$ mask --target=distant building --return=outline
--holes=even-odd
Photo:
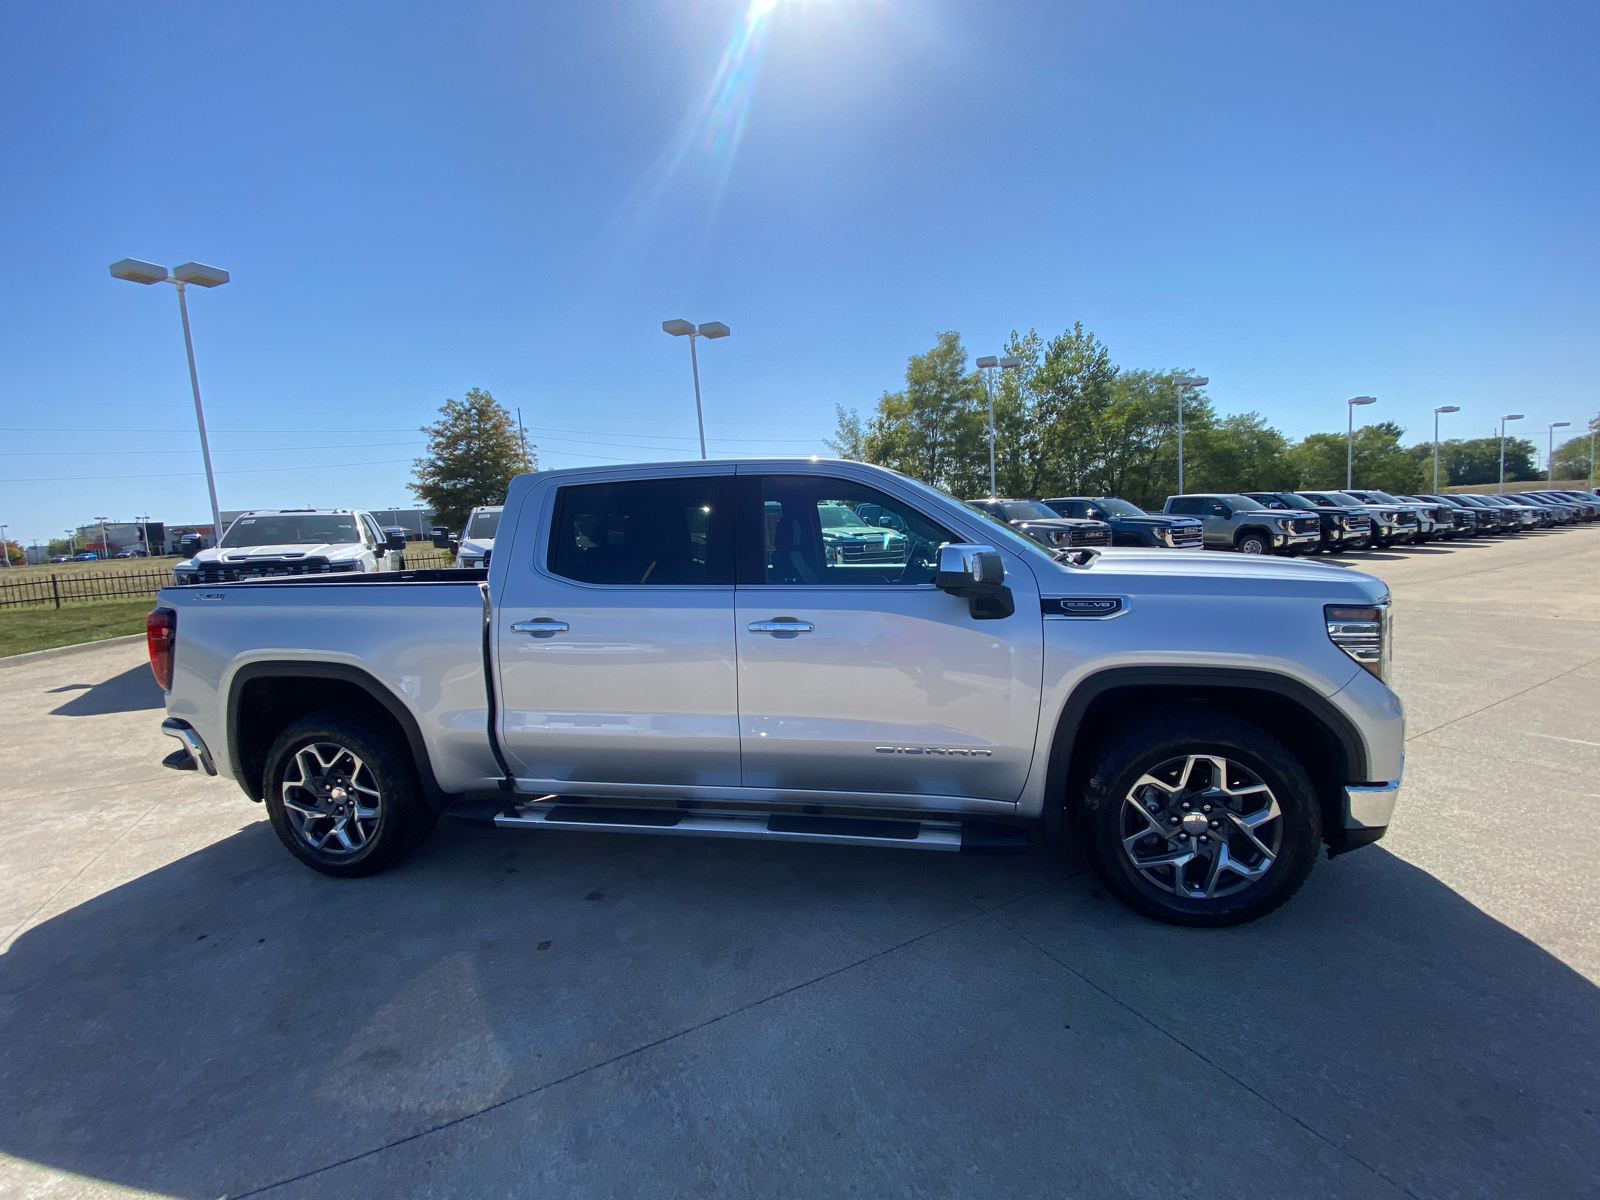
[[[167,554],[167,528],[160,522],[109,522],[93,522],[79,526],[74,540],[80,551],[92,551],[110,558],[121,552],[144,552],[151,555]]]

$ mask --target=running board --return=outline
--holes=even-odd
[[[675,809],[608,807],[559,803],[512,806],[493,818],[493,825],[504,828],[542,828],[584,831],[730,838],[932,850],[978,854],[1022,853],[1030,846],[1026,829],[993,824]]]

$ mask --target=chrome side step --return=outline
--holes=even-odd
[[[504,828],[537,828],[603,832],[754,839],[845,845],[891,847],[973,853],[1025,852],[1029,843],[1027,830],[996,825],[954,822],[652,808],[607,807],[565,803],[513,804],[493,818],[493,825]]]

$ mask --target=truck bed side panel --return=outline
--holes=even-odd
[[[233,777],[226,718],[230,689],[240,668],[249,663],[332,663],[360,669],[390,691],[413,716],[426,744],[437,782],[446,793],[494,787],[500,777],[487,737],[488,708],[482,654],[483,596],[477,583],[379,583],[369,580],[357,585],[264,581],[208,587],[171,588],[160,592],[159,603],[178,611],[173,687],[167,703],[168,714],[189,721],[207,742],[222,774]]]

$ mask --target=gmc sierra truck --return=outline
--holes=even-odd
[[[163,589],[148,626],[152,666],[166,695],[164,730],[183,744],[166,763],[229,777],[265,809],[286,849],[323,874],[357,877],[383,869],[420,844],[444,812],[508,829],[744,838],[977,853],[1025,850],[1033,837],[1080,844],[1108,888],[1137,911],[1177,925],[1234,925],[1275,909],[1300,887],[1324,845],[1332,857],[1379,839],[1389,824],[1403,768],[1403,709],[1388,685],[1391,601],[1380,580],[1340,567],[1248,556],[1176,555],[1167,550],[1048,548],[936,490],[889,470],[849,461],[666,463],[518,476],[510,489],[488,569],[276,577]],[[891,536],[859,555],[838,544],[842,508]]]

